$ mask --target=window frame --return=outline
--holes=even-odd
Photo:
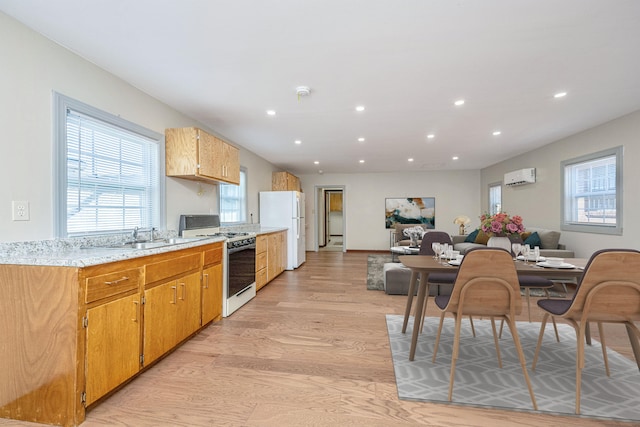
[[[600,234],[617,235],[622,235],[623,231],[623,157],[624,152],[623,146],[618,146],[612,148],[562,161],[560,165],[561,187],[561,213],[560,224],[561,230]],[[567,168],[605,158],[614,156],[616,165],[615,189],[616,221],[615,225],[579,222],[573,221],[567,218],[571,211],[570,203],[571,191],[569,187],[572,183],[567,181]]]
[[[248,223],[248,172],[246,167],[240,166],[240,184],[236,185],[222,182],[218,185],[218,202],[221,224],[224,225],[235,225]],[[223,221],[222,200],[222,193],[221,189],[222,185],[237,187],[239,187],[243,194],[241,212],[242,218],[238,221]]]
[[[67,228],[67,190],[68,186],[67,165],[67,109],[73,110],[109,124],[140,135],[156,142],[158,146],[157,194],[157,212],[154,212],[154,217],[158,218],[158,223],[152,226],[160,229],[165,229],[166,219],[165,174],[165,158],[164,135],[145,128],[141,126],[59,93],[53,91],[53,156],[53,177],[52,181],[54,236],[60,238],[121,234],[130,230],[106,231],[91,231],[69,235]]]

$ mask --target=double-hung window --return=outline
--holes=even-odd
[[[223,223],[247,223],[247,174],[246,169],[241,167],[240,172],[240,180],[239,185],[228,184],[224,183],[219,183],[219,201],[220,221]]]
[[[56,233],[57,237],[67,237],[127,232],[135,228],[160,228],[164,221],[162,167],[163,163],[162,136],[132,123],[59,94],[55,94],[56,134],[55,174],[57,179],[55,189]]]
[[[621,146],[566,161],[561,164],[563,181],[562,230],[609,234],[622,234],[622,160],[623,148]]]

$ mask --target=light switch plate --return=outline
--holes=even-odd
[[[29,201],[12,201],[12,217],[13,221],[30,221],[29,206]]]

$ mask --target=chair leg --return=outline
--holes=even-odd
[[[408,293],[407,303],[406,305],[404,318],[403,322],[402,333],[406,333],[406,329],[410,315],[412,305],[413,295],[415,291],[418,277],[418,272],[412,270],[411,274],[410,283]]]
[[[436,336],[436,338],[434,346],[434,350],[432,358],[432,363],[435,363],[437,353],[442,329],[445,315],[445,312],[441,312],[440,320]]]
[[[470,324],[472,332],[473,337],[475,338],[476,336],[475,328],[474,326],[473,319],[471,315],[469,315]]]
[[[557,342],[560,342],[560,340],[557,325],[555,319],[555,317],[551,317]],[[544,288],[544,291],[546,295],[547,299],[550,299],[550,294],[548,290],[549,289]]]
[[[498,363],[499,368],[502,368],[502,363],[497,333],[495,323],[495,318],[491,316],[491,323],[494,341]],[[503,318],[502,323],[504,320]]]
[[[544,334],[545,328],[548,318],[550,315],[547,313],[545,313],[542,320],[538,339],[534,355],[534,358],[532,364],[532,371],[535,371],[535,369]]]
[[[586,329],[588,326],[588,322],[582,322],[576,330],[577,334],[577,344],[576,367],[576,389],[575,414],[580,415],[581,382],[581,376],[582,370],[584,366],[584,352]]]
[[[423,315],[422,320],[420,326],[420,334],[421,332],[422,334],[424,325],[425,319],[427,316],[427,304],[429,297],[430,286],[427,282],[423,310]]]
[[[640,337],[640,330],[631,322],[626,322],[625,324],[630,343],[634,354],[635,359],[640,371],[640,345],[639,341]]]
[[[504,319],[502,319],[500,325],[499,332],[499,336],[498,334],[499,339],[501,339],[503,330],[504,323]]]
[[[459,353],[459,345],[460,337],[461,323],[462,313],[456,313],[455,320],[455,327],[453,348],[452,355],[451,367],[450,376],[449,389],[448,400],[452,402],[453,384],[454,386],[455,370],[456,363]]]
[[[534,410],[538,410],[536,401],[530,380],[529,376],[527,371],[526,362],[517,331],[515,321],[509,317],[506,318],[507,323],[511,332],[514,343],[517,350],[519,359],[523,373],[526,382]]]
[[[530,324],[531,322],[531,317],[530,298],[530,289],[531,288],[527,287],[525,289],[525,295],[527,304],[528,314],[528,320]]]
[[[601,349],[603,354],[603,358],[604,362],[606,375],[609,377],[610,375],[610,371],[608,361],[607,351],[606,346],[604,330],[602,322],[597,322],[599,335],[600,337],[601,345]]]

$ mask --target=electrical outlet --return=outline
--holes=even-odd
[[[30,220],[29,209],[29,201],[12,201],[12,217],[13,221],[26,221]]]

